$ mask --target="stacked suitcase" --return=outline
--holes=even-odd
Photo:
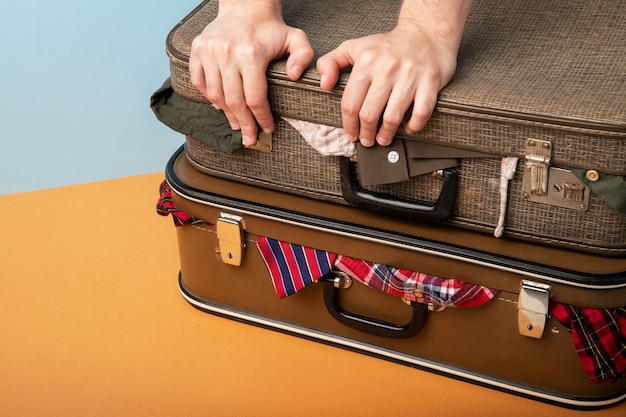
[[[254,148],[217,149],[212,142],[184,130],[187,142],[168,163],[161,209],[176,215],[181,264],[180,287],[185,299],[203,310],[567,407],[594,408],[610,406],[626,399],[626,383],[622,360],[626,360],[626,214],[620,212],[619,198],[605,198],[594,183],[626,176],[626,24],[620,2],[607,2],[590,14],[584,1],[569,2],[566,11],[538,2],[475,2],[464,34],[456,77],[441,93],[435,113],[423,132],[411,135],[399,131],[392,148],[362,149],[351,155],[322,155],[303,138],[302,126],[323,126],[326,132],[341,128],[340,98],[347,73],[333,92],[320,91],[318,73],[311,67],[297,83],[287,79],[282,61],[271,64],[268,73],[270,103],[277,119],[277,130]],[[290,2],[283,5],[285,22],[306,30],[318,56],[332,49],[344,40],[392,28],[399,2]],[[200,115],[212,109],[189,81],[187,65],[190,42],[217,13],[217,0],[205,1],[171,31],[167,43],[171,66],[171,94],[195,104]],[[581,353],[572,336],[584,331],[564,316],[598,311],[609,325],[614,366],[581,366]],[[377,161],[377,169],[392,169],[388,152],[397,152],[407,165],[446,162],[433,173],[412,176],[403,181],[384,185],[368,179],[367,162]],[[456,297],[466,290],[482,297],[482,302],[462,304]],[[381,279],[350,273],[365,265],[380,273]],[[316,274],[301,269],[312,257],[321,262]],[[403,274],[411,277],[400,284],[393,280]]]

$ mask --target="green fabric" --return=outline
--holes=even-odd
[[[596,181],[591,181],[586,178],[587,170],[579,169],[571,169],[571,172],[596,194],[605,200],[611,207],[620,212],[626,214],[626,177],[622,176],[609,175],[600,173],[600,178]]]
[[[158,120],[177,132],[187,135],[212,147],[221,151],[232,154],[242,147],[242,136],[240,131],[233,131],[224,113],[214,108],[209,104],[190,101],[176,94],[171,87],[171,80],[168,78],[161,87],[151,96],[150,105]]]

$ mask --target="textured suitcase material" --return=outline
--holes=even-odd
[[[186,299],[195,306],[212,313],[312,339],[562,406],[586,409],[611,406],[626,398],[626,380],[594,385],[580,366],[570,332],[552,316],[546,316],[545,329],[539,339],[523,335],[518,321],[525,304],[520,295],[524,279],[550,286],[549,298],[558,302],[606,308],[623,306],[626,293],[626,264],[617,258],[609,267],[600,255],[580,254],[585,260],[563,257],[568,251],[557,248],[544,248],[522,241],[506,242],[461,229],[424,226],[418,239],[392,228],[411,230],[417,227],[401,220],[379,219],[369,211],[283,193],[204,175],[191,166],[181,151],[173,156],[166,170],[167,180],[174,192],[171,198],[176,208],[203,221],[177,228],[181,262],[180,288]],[[347,289],[339,289],[328,283],[315,283],[284,299],[278,298],[263,260],[256,247],[260,235],[436,275],[455,278],[499,289],[498,296],[480,307],[467,309],[449,308],[442,311],[426,311],[425,306],[407,305],[398,298],[356,282]],[[219,225],[224,221],[231,226],[234,218],[239,227],[235,233],[227,234]],[[378,329],[381,322],[384,327],[399,327],[401,335],[396,337]],[[523,261],[510,256],[514,253],[529,258]],[[584,264],[587,270],[578,273],[575,268]]]
[[[592,10],[581,0],[560,7],[537,1],[496,2],[476,1],[468,22],[460,50],[457,73],[451,83],[441,92],[437,108],[424,131],[413,135],[399,132],[397,139],[443,145],[449,149],[485,152],[493,158],[461,158],[456,169],[456,199],[446,203],[451,215],[447,223],[492,233],[499,222],[501,159],[506,156],[520,158],[510,185],[504,232],[506,236],[565,246],[570,248],[621,256],[626,252],[626,215],[618,212],[588,188],[578,189],[584,184],[568,172],[575,167],[589,172],[588,178],[626,175],[626,21],[622,2],[604,2]],[[337,202],[355,201],[353,189],[359,178],[346,185],[347,168],[342,171],[340,157],[322,157],[287,123],[279,119],[271,144],[271,152],[243,149],[229,156],[189,137],[186,153],[200,171]],[[290,1],[283,4],[286,23],[305,29],[319,57],[346,39],[386,30],[393,26],[398,2],[320,2]],[[297,83],[287,79],[282,60],[271,65],[268,72],[270,102],[277,116],[341,127],[340,99],[347,74],[331,93],[319,90],[319,74],[311,67]],[[217,1],[206,1],[171,31],[167,43],[174,92],[193,101],[206,101],[189,82],[187,61],[191,41],[217,12]],[[380,192],[384,197],[375,201],[374,209],[389,213],[398,200],[420,201],[408,214],[416,219],[429,217],[428,208],[439,203],[443,181],[427,174],[402,183],[364,187],[365,199],[357,192],[356,204],[365,204]],[[537,195],[536,176],[546,182],[546,196]],[[420,209],[426,201],[427,212]]]

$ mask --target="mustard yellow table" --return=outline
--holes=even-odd
[[[626,416],[626,404],[596,413],[571,411],[487,389],[369,357],[205,314],[193,308],[180,295],[177,288],[178,254],[172,219],[157,216],[154,209],[162,174],[145,175],[18,194],[0,196],[3,219],[0,229],[0,416],[108,416],[186,416],[504,416]]]

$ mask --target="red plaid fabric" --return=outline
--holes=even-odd
[[[334,267],[348,274],[366,285],[399,297],[422,303],[434,304],[439,306],[468,308],[483,305],[494,297],[498,291],[478,285],[470,284],[455,279],[448,279],[373,263],[264,237],[260,237],[257,242],[257,246],[264,260],[279,298],[283,298],[293,294],[325,275]]]
[[[585,371],[594,383],[618,381],[626,376],[626,308],[606,309],[596,309],[576,307],[557,303],[551,303],[551,311],[554,317],[571,330],[573,341],[580,361]]]
[[[498,290],[493,289],[478,285],[466,283],[460,280],[443,278],[426,274],[356,259],[339,255],[335,267],[369,286],[399,297],[416,302],[441,306],[466,308],[482,306],[498,294]]]
[[[166,216],[171,214],[175,225],[177,227],[184,225],[197,224],[202,223],[202,220],[196,218],[180,211],[175,207],[172,201],[172,190],[166,180],[163,180],[159,187],[160,195],[156,206],[156,210],[159,215]]]

